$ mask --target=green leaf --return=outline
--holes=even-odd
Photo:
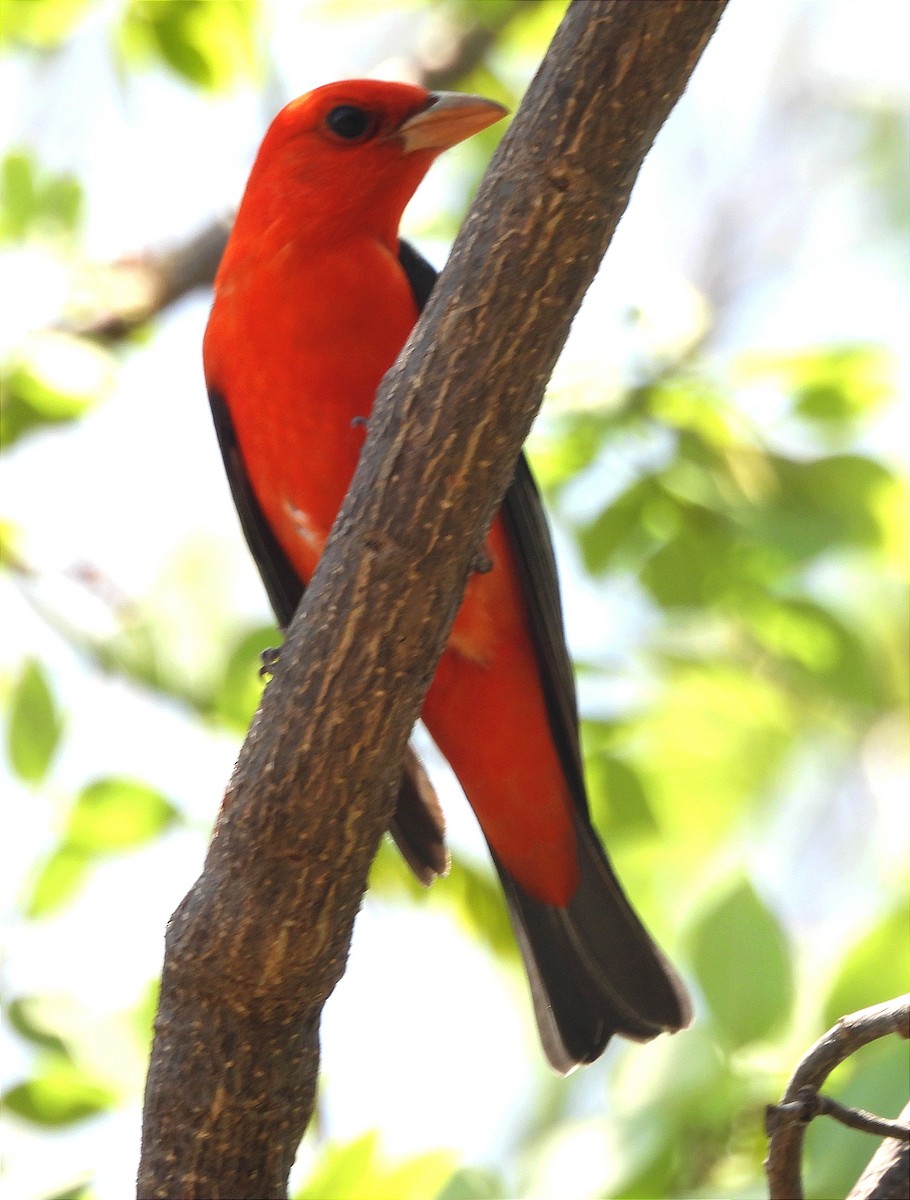
[[[111,1109],[117,1098],[114,1092],[70,1061],[55,1057],[45,1065],[35,1077],[13,1087],[3,1097],[3,1103],[9,1112],[31,1123],[47,1127],[58,1127],[73,1124]]]
[[[793,982],[790,950],[783,928],[745,879],[733,881],[700,918],[691,934],[691,957],[698,983],[709,1008],[721,1041],[734,1050],[772,1035],[786,1023],[793,1001]]]
[[[548,436],[532,439],[530,458],[535,477],[543,490],[556,490],[570,482],[593,462],[602,446],[609,428],[610,414],[598,409],[560,414],[554,431]]]
[[[805,562],[822,554],[854,547],[879,549],[885,535],[877,511],[880,495],[892,484],[893,476],[882,464],[862,455],[844,454],[824,457],[806,462],[775,456],[769,459],[777,478],[777,492],[766,505],[743,514],[744,521],[764,540],[785,550],[797,561]]]
[[[85,339],[54,331],[45,331],[31,336],[18,351],[5,372],[1,412],[3,445],[7,450],[13,442],[35,429],[76,420],[109,393],[115,380],[114,361],[109,353]]]
[[[83,207],[83,192],[80,183],[73,176],[61,175],[49,179],[44,186],[41,198],[41,215],[48,224],[61,231],[72,233],[76,231],[80,223]]]
[[[83,199],[82,187],[75,177],[66,173],[54,173],[42,170],[28,153],[22,150],[12,150],[0,162],[0,240],[20,241],[32,233],[48,235],[72,234],[76,231],[82,215]]]
[[[80,849],[64,844],[51,854],[41,869],[24,906],[26,916],[32,919],[48,916],[65,905],[80,889],[92,864],[91,857]]]
[[[41,1020],[42,1009],[46,1007],[41,997],[21,997],[10,1002],[5,1009],[5,1014],[12,1028],[24,1039],[34,1046],[50,1051],[62,1058],[69,1058],[69,1051],[62,1038]]]
[[[59,744],[63,726],[63,719],[58,709],[45,672],[37,660],[27,660],[12,690],[7,729],[7,752],[11,767],[21,780],[32,785],[37,785],[45,778]]]
[[[22,151],[14,151],[7,154],[0,164],[0,237],[12,240],[21,240],[26,234],[36,208],[37,188],[32,159]]]
[[[517,955],[517,948],[503,893],[498,881],[489,869],[453,855],[449,875],[429,891],[430,904],[444,907],[453,913],[460,922],[477,941],[488,946],[499,958],[514,959]]]
[[[195,86],[209,90],[225,89],[240,77],[254,75],[257,65],[256,31],[259,8],[257,0],[167,0],[131,0],[120,34],[121,46],[129,56],[155,54],[173,71]]]
[[[738,364],[738,373],[747,379],[774,382],[792,395],[795,413],[806,420],[827,427],[843,425],[848,428],[857,419],[874,413],[894,392],[894,365],[888,353],[881,346],[860,344],[830,347],[785,356],[745,355]]]
[[[274,625],[263,625],[244,633],[230,649],[222,681],[216,690],[215,714],[241,733],[247,729],[260,701],[264,684],[260,671],[263,651],[281,647],[282,635]]]
[[[53,49],[70,37],[91,6],[97,4],[97,0],[3,0],[0,28],[0,42],[12,41],[43,50]]]
[[[659,381],[648,387],[641,389],[640,394],[645,403],[645,409],[661,424],[694,434],[699,442],[705,445],[723,448],[732,443],[733,435],[722,397],[715,386],[711,386],[704,378],[690,374],[678,374]]]
[[[501,1200],[507,1193],[503,1179],[492,1171],[470,1167],[457,1170],[437,1195],[435,1200]]]
[[[361,1196],[360,1186],[370,1172],[378,1154],[379,1134],[374,1131],[370,1131],[355,1140],[343,1145],[328,1145],[307,1183],[295,1194],[295,1200],[353,1200]]]
[[[123,778],[106,778],[94,782],[85,787],[76,799],[66,829],[67,846],[86,855],[102,854],[135,848],[159,836],[178,819],[177,810],[166,798],[146,784]]]
[[[632,765],[610,753],[604,748],[597,748],[597,724],[586,721],[583,731],[585,751],[585,777],[595,823],[607,839],[617,839],[654,834],[659,827],[649,801],[639,773]]]
[[[22,540],[22,533],[19,527],[10,521],[0,518],[0,566],[10,568],[14,571],[21,568],[22,561],[20,551]]]
[[[390,1200],[423,1200],[436,1195],[452,1174],[455,1164],[454,1155],[449,1151],[436,1151],[391,1163],[385,1161],[380,1151],[378,1133],[371,1131],[352,1142],[344,1145],[329,1145],[305,1186],[296,1193],[295,1200]]]
[[[640,572],[641,582],[658,604],[665,608],[706,607],[734,600],[756,577],[769,575],[772,570],[771,561],[743,543],[726,519],[706,509],[687,505],[684,526],[651,556]]]
[[[83,1183],[77,1184],[51,1196],[43,1197],[42,1200],[91,1200],[92,1196],[91,1184],[87,1182]]]
[[[739,820],[745,806],[766,792],[791,746],[799,716],[786,692],[773,680],[744,667],[706,663],[705,667],[674,663],[672,674],[649,708],[629,728],[627,738],[653,810],[669,844],[689,862],[717,844]]]
[[[910,917],[906,905],[901,904],[851,948],[843,962],[825,1003],[824,1022],[830,1028],[841,1017],[874,1004],[886,1001],[907,991],[910,978]]]
[[[863,641],[834,614],[820,605],[805,599],[780,600],[770,597],[741,607],[740,614],[743,623],[764,649],[779,659],[782,665],[795,674],[799,683],[820,689],[824,695],[870,706],[881,705],[883,697],[877,667]]]
[[[586,569],[593,574],[601,574],[617,564],[621,565],[653,543],[655,537],[676,525],[676,506],[669,500],[661,487],[657,476],[649,475],[638,480],[623,492],[593,520],[577,530],[578,542]]]

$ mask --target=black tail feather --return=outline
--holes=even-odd
[[[691,1021],[690,1001],[676,972],[648,934],[626,898],[588,822],[580,813],[577,820],[580,881],[575,895],[565,909],[547,904],[532,897],[496,862],[531,985],[535,1014],[545,1052],[552,1066],[563,1074],[598,1058],[614,1033],[641,1042],[684,1027]]]

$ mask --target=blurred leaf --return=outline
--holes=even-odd
[[[59,744],[63,726],[63,721],[44,670],[36,660],[30,659],[24,665],[10,697],[7,731],[7,753],[11,767],[19,778],[28,784],[37,785],[44,779]]]
[[[56,47],[70,36],[90,8],[97,5],[98,0],[3,0],[0,28],[0,43],[7,41],[18,42],[42,50],[49,50]]]
[[[428,899],[429,893],[414,877],[396,848],[390,836],[386,836],[381,843],[370,869],[368,889],[371,894],[393,900],[405,899],[414,903],[422,902]]]
[[[610,414],[598,409],[560,414],[556,430],[552,435],[533,439],[530,456],[534,475],[543,490],[557,490],[571,481],[594,461],[610,428]]]
[[[585,777],[594,818],[597,826],[608,839],[614,839],[655,833],[659,828],[639,774],[633,766],[612,754],[602,745],[598,747],[600,727],[594,722],[585,722],[583,728],[583,742],[585,750]]]
[[[52,853],[41,869],[24,906],[25,915],[31,919],[48,916],[66,904],[79,890],[92,864],[91,856],[77,848],[64,844]]]
[[[774,681],[746,668],[708,662],[703,666],[678,664],[648,710],[629,726],[628,751],[641,775],[652,808],[667,838],[686,860],[703,852],[739,821],[745,804],[753,802],[770,784],[791,747],[797,715],[788,696]]]
[[[14,571],[21,562],[20,555],[20,549],[22,540],[21,529],[11,521],[0,518],[0,566],[11,567]]]
[[[891,484],[892,475],[882,464],[860,455],[843,454],[802,461],[775,456],[770,459],[778,480],[777,493],[768,505],[744,514],[744,518],[765,541],[779,546],[796,559],[805,561],[827,552],[841,550],[847,547],[880,548],[884,533],[876,514],[877,496]]]
[[[88,340],[59,332],[45,331],[33,335],[24,343],[4,373],[1,417],[3,445],[6,450],[25,434],[37,428],[72,421],[80,417],[95,403],[104,398],[113,386],[115,375],[114,363],[110,354]]]
[[[54,1127],[69,1125],[99,1114],[112,1108],[118,1098],[110,1089],[88,1075],[84,1070],[67,1060],[55,1057],[47,1062],[33,1078],[13,1087],[3,1095],[3,1103],[9,1112],[25,1120],[41,1126]]]
[[[824,1023],[829,1027],[834,1025],[839,1018],[866,1007],[889,1000],[907,991],[910,978],[910,917],[906,905],[901,904],[879,924],[871,929],[847,954],[825,1002]]]
[[[436,1200],[500,1200],[508,1193],[501,1177],[490,1171],[477,1168],[461,1168],[455,1172],[436,1197]]]
[[[380,1152],[378,1134],[372,1131],[345,1145],[328,1145],[307,1183],[295,1195],[295,1200],[390,1200],[423,1200],[437,1194],[454,1170],[455,1158],[451,1151],[437,1151],[390,1163],[385,1162]]]
[[[446,1149],[417,1155],[401,1161],[386,1169],[377,1183],[374,1194],[375,1200],[384,1200],[388,1197],[394,1197],[398,1200],[423,1200],[438,1193],[440,1189],[451,1176],[457,1162],[455,1153]]]
[[[823,348],[786,355],[744,355],[737,361],[736,374],[745,382],[772,382],[792,396],[795,412],[804,419],[826,426],[850,423],[858,418],[868,416],[880,407],[894,392],[894,365],[884,348],[874,345],[848,345]]]
[[[169,0],[168,4],[156,0],[131,0],[120,31],[121,46],[129,57],[158,56],[172,70],[197,87],[219,91],[233,84],[239,77],[254,75],[257,64],[256,30],[259,11],[258,0]]]
[[[881,681],[877,677],[877,665],[871,661],[868,649],[854,632],[828,610],[811,601],[802,599],[782,600],[769,598],[741,608],[741,618],[751,633],[764,648],[802,676],[804,681],[822,690],[826,695],[869,706],[879,705],[882,701]]]
[[[327,1146],[307,1183],[295,1194],[295,1200],[344,1200],[348,1197],[359,1197],[361,1193],[357,1190],[362,1180],[366,1178],[378,1153],[378,1132],[371,1131],[344,1145],[331,1145]]]
[[[883,217],[901,237],[905,236],[910,218],[906,204],[905,171],[906,148],[908,137],[906,106],[898,100],[892,103],[871,101],[858,115],[865,127],[863,163],[868,172],[871,199]]]
[[[84,788],[76,799],[67,824],[66,835],[67,846],[86,855],[101,854],[135,848],[160,835],[178,819],[177,809],[162,795],[144,783],[122,778],[108,778],[95,781]]]
[[[14,150],[7,153],[0,164],[0,240],[20,241],[28,234],[49,235],[73,234],[78,227],[82,215],[83,197],[81,185],[75,177],[67,173],[54,173],[41,170],[28,153],[21,150]]]
[[[721,1053],[709,1023],[696,1018],[696,1024],[681,1036],[657,1040],[646,1047],[636,1048],[619,1061],[612,1089],[618,1111],[625,1113],[617,1128],[617,1180],[609,1195],[624,1199],[638,1197],[645,1200],[665,1196],[724,1196],[734,1194],[714,1181],[715,1171],[728,1157],[736,1123],[753,1105],[750,1089],[760,1091],[764,1100],[764,1079],[756,1084],[735,1070],[729,1055]],[[757,1146],[754,1168],[759,1169],[764,1147]]]
[[[693,433],[702,444],[719,448],[727,447],[733,440],[733,434],[726,411],[726,406],[717,387],[701,376],[688,372],[668,376],[640,390],[645,409],[660,423]]]
[[[51,1196],[46,1197],[42,1197],[42,1200],[91,1200],[93,1194],[91,1184],[87,1182],[75,1185]]]
[[[25,1040],[35,1046],[52,1052],[59,1057],[66,1058],[69,1054],[67,1046],[60,1036],[41,1019],[42,1009],[46,1007],[41,997],[21,997],[10,1002],[4,1011],[12,1028]]]
[[[685,505],[685,525],[651,556],[640,572],[641,583],[663,608],[694,607],[709,607],[718,602],[730,600],[755,579],[773,577],[773,565],[767,557],[737,537],[729,521],[706,508]]]
[[[445,879],[437,881],[429,892],[430,903],[435,906],[441,906],[452,912],[463,926],[481,943],[487,945],[499,958],[515,960],[518,952],[505,900],[498,880],[489,868],[482,867],[453,854],[450,873]]]
[[[748,881],[742,878],[732,883],[701,916],[691,934],[691,959],[699,985],[709,1007],[720,1038],[730,1049],[737,1049],[769,1036],[786,1023],[793,1001],[793,983],[790,951],[785,934],[779,922],[761,901]]]
[[[27,232],[36,207],[36,185],[31,157],[22,152],[10,152],[4,158],[0,167],[0,237],[10,240],[20,240]]]
[[[873,500],[874,513],[882,532],[882,554],[883,562],[903,584],[910,572],[910,491],[905,480],[894,478]]]
[[[636,481],[607,506],[595,519],[577,530],[578,542],[586,569],[597,576],[617,564],[627,562],[631,554],[642,551],[654,538],[675,525],[677,507],[667,498],[656,475],[648,475]]]
[[[229,651],[224,671],[223,681],[217,688],[214,702],[216,715],[240,732],[245,732],[260,702],[265,680],[259,675],[263,652],[270,649],[279,648],[282,642],[282,633],[273,625],[262,625],[242,634]]]

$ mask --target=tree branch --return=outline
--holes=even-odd
[[[893,1128],[870,1129],[863,1118],[869,1116],[854,1110],[834,1111],[842,1108],[817,1093],[835,1067],[863,1046],[890,1033],[896,1033],[905,1038],[910,1037],[910,993],[887,1003],[865,1009],[840,1019],[837,1024],[812,1046],[800,1062],[789,1083],[780,1104],[767,1106],[765,1121],[770,1143],[765,1165],[771,1200],[802,1200],[801,1162],[805,1132],[812,1119],[825,1112],[847,1124],[891,1137],[895,1135]],[[857,1199],[862,1195],[853,1190]]]
[[[910,1193],[910,1144],[889,1137],[883,1141],[848,1195],[847,1200],[905,1200]],[[910,1101],[900,1113],[898,1123],[910,1130]]]
[[[719,2],[574,0],[477,197],[422,321],[380,389],[358,470],[317,570],[288,633],[278,672],[268,686],[228,789],[202,875],[175,914],[169,927],[161,998],[147,1089],[139,1189],[140,1197],[283,1197],[295,1150],[311,1114],[318,1066],[318,1027],[322,1007],[341,975],[372,858],[390,818],[404,749],[458,606],[466,576],[509,479],[568,328],[626,204],[641,161],[683,87],[724,8]]]

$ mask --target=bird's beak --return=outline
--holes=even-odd
[[[445,150],[498,121],[508,113],[508,109],[498,103],[478,96],[446,92],[431,92],[427,106],[404,121],[392,135],[402,141],[405,153],[421,149]]]

